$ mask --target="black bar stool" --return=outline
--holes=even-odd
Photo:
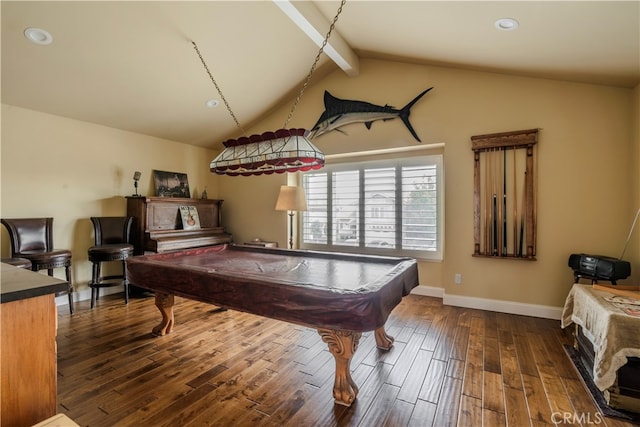
[[[92,279],[88,286],[91,288],[91,308],[94,308],[96,301],[99,297],[99,288],[124,285],[125,303],[128,303],[129,291],[129,284],[126,272],[126,265],[125,261],[128,257],[133,255],[134,247],[129,242],[133,217],[90,217],[94,227],[95,245],[88,249],[88,260],[93,263],[92,270]],[[101,262],[121,261],[122,267],[122,273],[114,275],[101,276]]]
[[[0,220],[7,229],[11,242],[11,258],[27,258],[31,263],[31,271],[48,270],[48,276],[53,276],[53,268],[65,268],[66,281],[68,282],[68,290],[55,295],[68,294],[70,313],[74,314],[73,287],[71,277],[71,269],[72,255],[71,251],[64,249],[53,249],[53,218],[26,218],[10,219],[4,218]]]

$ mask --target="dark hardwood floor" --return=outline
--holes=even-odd
[[[596,425],[622,427],[632,424],[601,416],[561,346],[572,341],[569,331],[562,331],[557,321],[441,305],[441,299],[410,295],[395,309],[387,323],[387,332],[397,340],[389,353],[377,350],[372,333],[364,333],[351,364],[353,377],[359,388],[358,398],[350,408],[334,404],[332,396],[334,360],[316,330],[234,311],[216,311],[214,306],[177,298],[175,331],[164,337],[151,337],[150,330],[161,320],[153,298],[132,299],[125,305],[121,294],[101,298],[92,311],[87,300],[78,303],[73,317],[65,307],[60,310],[58,337],[58,409],[83,426],[367,426],[549,426],[560,420],[560,425]]]

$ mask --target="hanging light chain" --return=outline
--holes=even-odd
[[[284,124],[283,128],[286,128],[293,115],[296,108],[305,90],[309,83],[322,54],[327,44],[331,34],[346,2],[346,0],[342,0],[340,5],[321,46],[301,89],[293,104],[288,116]],[[244,133],[246,133],[240,124],[223,94],[220,88],[208,67],[195,41],[191,41],[195,50],[204,68],[215,87],[218,93],[225,105],[229,113],[235,122],[238,128]]]
[[[292,117],[295,110],[306,88],[310,82],[313,74],[323,52],[328,42],[329,38],[331,34],[346,2],[346,0],[342,0],[340,5],[335,16],[325,37],[317,55],[314,61],[302,87],[296,99],[284,124],[283,128],[287,128],[287,126]]]
[[[209,69],[195,41],[192,41],[195,50],[203,65],[205,70],[213,83],[219,95],[223,101],[229,113],[235,122],[238,128],[244,133],[246,133],[240,124],[223,94],[215,79]]]

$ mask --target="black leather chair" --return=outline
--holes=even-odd
[[[0,261],[3,263],[9,264],[14,266],[20,268],[31,270],[32,266],[31,261],[25,258],[2,258]]]
[[[31,263],[31,271],[48,270],[48,275],[52,277],[54,268],[65,268],[66,281],[68,282],[68,290],[57,295],[68,294],[70,313],[74,313],[73,288],[71,273],[72,254],[70,250],[60,249],[54,249],[53,242],[53,218],[18,218],[10,219],[4,218],[0,220],[7,229],[11,242],[11,258],[27,258]]]
[[[99,297],[99,288],[106,287],[124,285],[125,303],[128,303],[129,295],[129,283],[127,278],[125,261],[128,257],[133,255],[134,247],[130,242],[130,236],[133,217],[90,217],[94,227],[95,245],[88,249],[88,255],[89,261],[93,263],[92,274],[92,279],[89,285],[92,291],[91,300],[91,309],[95,306],[96,301]],[[122,265],[122,274],[101,276],[101,262],[121,261]]]

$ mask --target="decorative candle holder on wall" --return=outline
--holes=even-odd
[[[138,193],[138,183],[141,177],[141,172],[137,171],[135,171],[133,177],[134,182],[135,194],[132,195],[135,197],[141,197]]]
[[[534,260],[536,255],[537,220],[537,197],[536,186],[537,172],[536,145],[538,141],[538,129],[472,136],[472,149],[474,153],[474,256]]]

